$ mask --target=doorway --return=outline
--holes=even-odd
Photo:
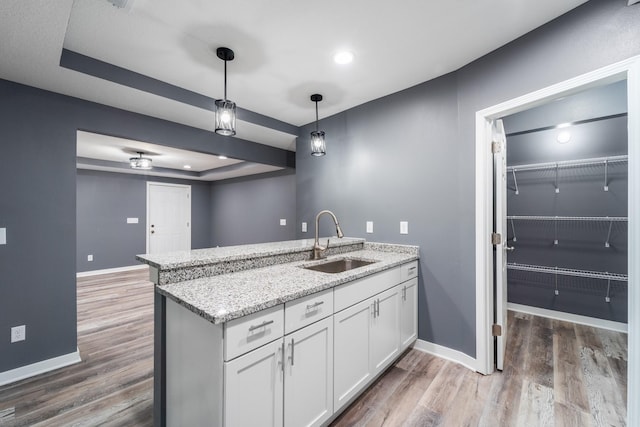
[[[634,221],[639,212],[639,201],[640,175],[636,166],[640,158],[640,59],[636,57],[547,88],[477,112],[476,117],[476,138],[478,145],[476,152],[476,297],[477,301],[476,324],[477,349],[476,353],[477,371],[484,374],[491,374],[494,370],[495,351],[492,334],[494,311],[505,309],[506,300],[494,302],[494,262],[491,235],[493,228],[493,157],[491,153],[492,127],[494,120],[538,106],[558,98],[575,94],[583,90],[623,80],[627,80],[628,116],[629,183],[628,194],[628,235],[629,239],[628,260],[628,294],[629,352],[632,356],[639,350],[640,333],[632,327],[640,323],[640,294],[637,290],[637,252],[640,241],[640,233]],[[628,402],[638,398],[640,378],[637,364],[630,356],[628,368]],[[628,425],[635,425],[640,415],[632,405],[628,405]],[[496,251],[507,251],[506,239],[496,245]]]
[[[191,186],[153,182],[147,182],[147,224],[146,243],[147,253],[153,254],[178,251],[191,250]]]

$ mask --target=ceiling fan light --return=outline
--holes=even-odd
[[[143,153],[138,151],[139,157],[133,157],[129,159],[130,163],[130,167],[133,169],[144,170],[148,170],[152,169],[152,159],[144,157],[142,157]]]

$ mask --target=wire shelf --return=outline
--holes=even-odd
[[[538,170],[560,168],[573,167],[588,166],[592,165],[620,163],[628,161],[628,155],[621,155],[617,156],[612,156],[595,158],[563,161],[542,163],[515,165],[506,167],[508,172],[514,172],[529,170]]]
[[[542,266],[526,264],[512,263],[507,263],[507,268],[511,270],[516,270],[561,275],[608,280],[623,282],[628,282],[628,275],[624,274],[583,270],[555,267]]]
[[[567,216],[528,216],[510,215],[506,217],[509,220],[521,220],[544,221],[578,221],[611,222],[627,222],[629,217],[589,217]]]

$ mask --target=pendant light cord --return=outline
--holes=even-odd
[[[315,101],[316,113],[316,132],[318,132],[318,101]]]
[[[227,61],[225,58],[224,63],[224,100],[227,101]]]

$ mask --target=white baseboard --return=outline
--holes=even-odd
[[[596,318],[546,309],[513,303],[508,303],[507,306],[508,310],[559,320],[615,331],[627,333],[628,331],[628,325],[625,323]]]
[[[21,367],[0,373],[0,386],[8,384],[41,374],[81,362],[79,348],[76,351],[71,353],[45,360]]]
[[[459,364],[471,370],[476,371],[476,359],[462,352],[443,346],[419,339],[414,344],[413,348]]]
[[[149,265],[143,264],[138,265],[129,266],[113,268],[98,270],[79,272],[77,272],[77,278],[86,277],[97,275],[122,272],[137,270],[147,269]]]

